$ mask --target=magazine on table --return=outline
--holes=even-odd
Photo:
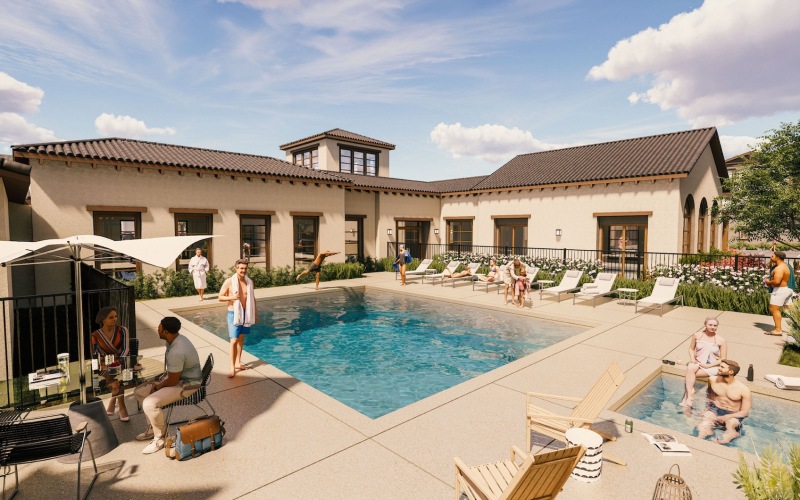
[[[691,451],[689,447],[677,441],[677,440],[673,435],[661,433],[655,434],[641,433],[644,438],[658,449],[663,455],[678,456],[691,456]]]

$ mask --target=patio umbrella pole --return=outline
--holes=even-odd
[[[74,283],[76,296],[75,301],[77,316],[78,342],[79,378],[80,392],[80,400],[82,405],[87,404],[86,393],[85,368],[84,347],[84,328],[82,302],[82,284],[80,262],[80,245],[70,245],[73,253],[74,269]]]

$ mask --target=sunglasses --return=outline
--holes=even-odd
[[[676,364],[675,361],[664,359],[662,361],[663,364],[671,365],[675,365]]]

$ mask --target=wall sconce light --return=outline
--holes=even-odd
[[[562,230],[560,229],[556,229],[555,232],[556,237],[561,237],[562,235]]]
[[[387,230],[387,234],[388,236],[392,236],[392,229],[390,228],[388,229]]]
[[[439,234],[439,230],[438,228],[434,228],[434,234],[437,235]]]

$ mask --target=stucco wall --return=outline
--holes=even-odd
[[[653,215],[648,219],[648,251],[675,252],[679,242],[671,229],[677,227],[680,213],[675,207],[678,202],[679,182],[663,180],[654,182],[650,181],[618,183],[579,187],[538,189],[497,193],[483,193],[478,196],[447,197],[442,200],[441,222],[442,234],[446,232],[446,222],[447,217],[474,216],[473,229],[473,242],[479,245],[495,245],[495,223],[492,217],[528,215],[528,246],[588,249],[596,249],[598,224],[594,213],[619,213],[652,211]],[[562,229],[562,237],[556,238],[555,229]]]
[[[378,256],[386,257],[387,242],[397,242],[396,218],[404,219],[427,218],[432,219],[427,237],[429,243],[436,243],[433,232],[434,228],[440,227],[438,223],[441,207],[439,198],[393,193],[386,194],[381,192],[378,198],[380,217],[377,230],[378,238]],[[391,228],[393,232],[392,236],[388,236],[386,231]]]
[[[139,171],[133,168],[92,167],[82,164],[66,167],[64,162],[47,161],[44,165],[34,164],[31,175],[32,221],[34,240],[93,233],[93,213],[86,210],[86,205],[147,207],[147,212],[141,214],[143,237],[173,236],[175,229],[174,215],[169,208],[217,209],[218,213],[213,216],[213,234],[222,236],[212,239],[212,263],[223,269],[229,268],[240,255],[240,231],[238,210],[276,211],[271,218],[271,260],[273,266],[293,265],[293,218],[290,212],[321,212],[319,231],[319,246],[335,251],[344,252],[344,189],[334,185],[269,180],[265,182],[259,179],[249,181],[242,177],[223,176],[216,178],[212,175],[180,174],[170,171],[161,174],[154,170]],[[340,255],[330,258],[331,263],[343,260]]]
[[[710,147],[707,146],[688,177],[682,180],[681,185],[679,210],[682,218],[683,206],[689,194],[693,195],[694,203],[694,211],[692,216],[691,251],[695,252],[698,248],[699,218],[701,202],[705,199],[708,206],[708,212],[705,223],[705,243],[700,250],[708,251],[711,245],[720,248],[721,244],[721,225],[717,229],[716,242],[710,242],[711,216],[710,212],[714,199],[722,194],[721,184]],[[679,241],[682,241],[682,219],[678,229]]]

